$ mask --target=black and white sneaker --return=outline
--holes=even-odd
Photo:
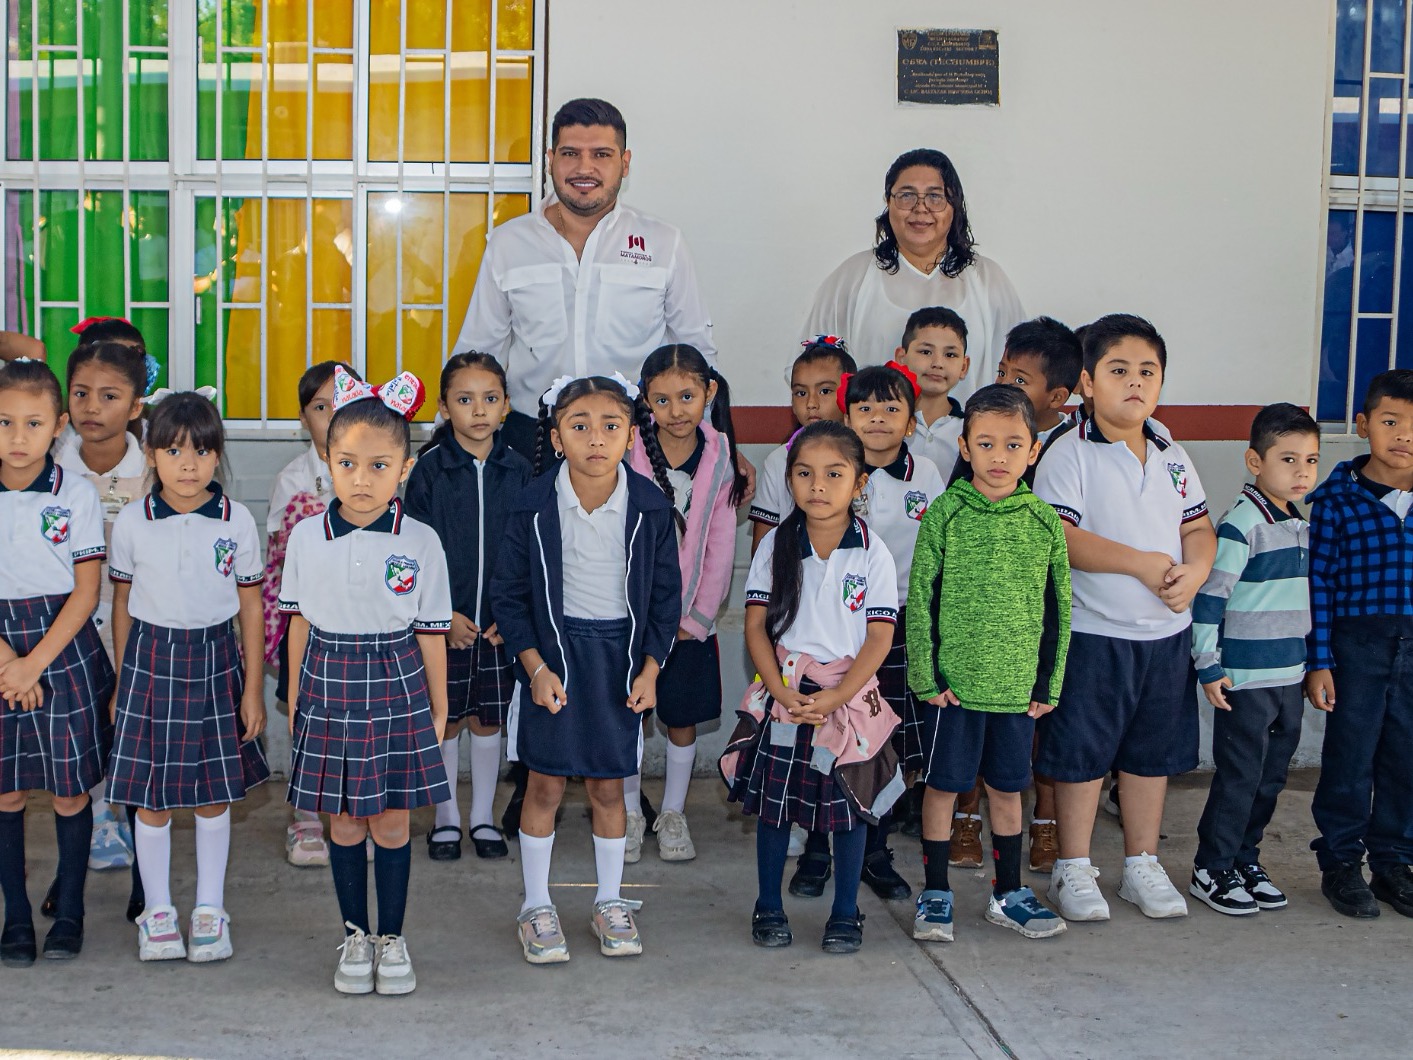
[[[1245,889],[1241,872],[1235,868],[1212,871],[1195,867],[1189,888],[1189,893],[1216,911],[1227,915],[1240,916],[1256,914],[1261,910],[1256,901]]]
[[[1262,866],[1258,862],[1240,867],[1240,872],[1245,889],[1261,910],[1271,910],[1284,908],[1288,905],[1287,897],[1272,881]]]

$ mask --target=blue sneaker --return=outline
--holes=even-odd
[[[94,817],[89,859],[89,870],[100,871],[128,868],[133,862],[133,848],[130,834],[125,823],[120,822],[110,808],[106,808]]]
[[[1049,937],[1065,932],[1067,925],[1060,916],[1041,904],[1030,887],[1023,887],[998,897],[991,897],[986,914],[986,921],[1018,931],[1023,937],[1035,939]]]
[[[918,897],[913,929],[913,938],[917,940],[949,942],[953,940],[953,892],[949,890],[924,890]]]

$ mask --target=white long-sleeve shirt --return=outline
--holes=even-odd
[[[585,244],[581,261],[543,214],[554,199],[551,195],[539,209],[496,227],[490,237],[454,353],[473,349],[495,356],[506,368],[512,407],[534,416],[540,396],[558,375],[609,375],[616,371],[635,381],[646,356],[662,344],[677,342],[693,345],[715,366],[710,316],[698,290],[693,263],[680,231],[621,203],[601,218]]]

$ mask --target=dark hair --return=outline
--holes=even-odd
[[[890,199],[894,186],[903,170],[913,166],[924,166],[937,170],[940,174],[947,200],[953,211],[952,221],[947,237],[947,249],[938,264],[944,276],[956,277],[975,261],[974,239],[970,229],[963,190],[959,175],[949,158],[943,153],[934,149],[919,148],[902,153],[889,167],[885,176],[885,199]],[[896,273],[899,267],[899,247],[889,217],[888,203],[876,220],[876,242],[874,252],[878,267],[889,273]]]
[[[58,378],[45,361],[21,358],[8,362],[0,361],[0,391],[18,389],[49,394],[54,404],[56,415],[61,415],[64,409],[63,394]]]
[[[1015,356],[1032,356],[1038,358],[1049,389],[1062,388],[1072,392],[1078,387],[1080,373],[1084,365],[1083,349],[1074,331],[1060,321],[1048,316],[1041,316],[1015,325],[1006,336],[1004,354]]]
[[[907,320],[900,345],[906,350],[917,337],[917,332],[924,328],[931,327],[949,328],[958,334],[962,342],[963,351],[966,351],[968,343],[968,330],[965,320],[951,308],[940,306],[921,308],[913,312]]]
[[[792,625],[800,611],[803,576],[803,555],[801,540],[806,528],[806,515],[797,505],[776,530],[771,561],[771,590],[766,616],[766,632],[773,646]],[[786,472],[788,482],[801,451],[809,444],[826,443],[834,445],[840,454],[854,466],[857,478],[867,473],[863,444],[857,435],[842,424],[822,419],[804,427],[789,444]]]
[[[568,101],[559,108],[552,119],[551,132],[551,146],[557,145],[560,131],[567,127],[608,126],[617,132],[620,149],[626,148],[626,124],[622,114],[614,105],[604,100],[595,98],[580,98]]]
[[[747,481],[739,469],[737,449],[731,410],[729,384],[723,376],[708,364],[699,350],[689,344],[670,344],[658,348],[649,355],[642,367],[639,384],[640,394],[638,401],[652,414],[647,404],[647,389],[652,380],[669,371],[679,371],[695,377],[706,391],[712,382],[717,383],[717,392],[710,405],[710,422],[713,428],[726,439],[733,470],[733,480],[730,495],[731,506],[738,507],[744,494]]]
[[[1165,342],[1153,324],[1140,316],[1119,313],[1106,315],[1084,326],[1081,337],[1083,353],[1083,368],[1092,378],[1100,361],[1114,345],[1126,338],[1134,338],[1147,342],[1155,349],[1160,366],[1166,375],[1167,355]]]
[[[126,319],[111,317],[96,320],[85,327],[78,334],[79,345],[83,346],[103,342],[118,342],[129,345],[136,345],[145,355],[146,351],[145,340],[140,330]]]
[[[1381,400],[1385,398],[1413,403],[1413,369],[1391,369],[1378,374],[1371,380],[1365,395],[1363,409],[1365,416],[1370,416]]]
[[[850,376],[845,392],[844,401],[846,407],[865,401],[886,400],[892,399],[906,402],[910,419],[915,415],[917,398],[912,381],[894,367],[885,366],[869,366]]]
[[[857,371],[856,361],[848,351],[846,346],[841,340],[837,344],[815,340],[804,344],[802,350],[796,357],[792,364],[792,369],[802,365],[818,363],[827,360],[834,360],[838,362],[842,373],[853,373]]]
[[[213,402],[194,392],[179,392],[168,395],[150,409],[145,446],[150,450],[155,451],[179,445],[184,441],[195,448],[223,453],[225,445],[224,429],[220,414]]]
[[[66,390],[72,391],[75,372],[85,364],[92,362],[112,369],[121,375],[134,392],[134,400],[143,397],[147,389],[147,355],[142,348],[122,341],[102,340],[95,342],[81,342],[69,357],[66,370]],[[143,436],[142,417],[138,416],[128,421],[127,430],[140,440]],[[84,332],[85,338],[89,332],[104,325],[96,323]]]
[[[1256,415],[1252,423],[1250,437],[1250,448],[1263,458],[1280,437],[1290,434],[1307,434],[1319,437],[1319,428],[1316,422],[1306,411],[1291,403],[1282,402],[1264,406]]]
[[[335,369],[341,367],[356,380],[362,381],[362,377],[348,362],[333,360],[326,360],[314,364],[305,370],[298,382],[297,389],[299,405],[301,412],[311,404],[321,388],[333,378]]]
[[[331,453],[335,437],[351,427],[357,425],[366,425],[387,431],[400,443],[405,457],[411,456],[411,427],[409,421],[399,412],[386,405],[382,400],[370,397],[348,403],[335,411],[329,422],[326,446]]]
[[[489,372],[497,377],[503,393],[508,392],[508,383],[504,368],[492,355],[471,350],[451,356],[442,368],[439,383],[439,400],[445,402],[456,374],[465,368],[476,368]],[[449,417],[444,417],[441,423],[437,425],[431,437],[419,450],[419,455],[446,440],[454,429]]]
[[[969,437],[969,432],[976,418],[981,415],[990,413],[1021,416],[1033,441],[1039,436],[1033,407],[1028,397],[1019,388],[1005,384],[988,384],[975,391],[965,403],[962,432],[963,437]]]

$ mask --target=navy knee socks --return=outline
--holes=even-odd
[[[833,832],[834,884],[834,896],[831,916],[853,916],[857,914],[857,899],[869,833],[868,828],[861,823],[851,830]]]
[[[0,890],[3,894],[5,906],[4,921],[6,926],[32,923],[32,909],[26,892],[24,826],[25,810],[0,812]]]
[[[386,848],[374,844],[374,875],[377,892],[378,934],[385,936],[398,936],[403,934],[403,925],[410,877],[411,845],[410,840],[397,848]]]
[[[775,827],[758,818],[756,842],[758,878],[758,898],[755,909],[763,911],[781,910],[783,906],[781,887],[787,857],[790,834],[790,825]]]
[[[84,894],[93,821],[92,802],[86,802],[82,810],[70,816],[54,815],[58,852],[58,881],[59,887],[56,911],[56,918],[82,921],[84,914]]]
[[[338,843],[331,836],[329,844],[330,852],[330,864],[341,916],[345,922],[370,933],[368,913],[368,876],[364,840],[346,846]]]

